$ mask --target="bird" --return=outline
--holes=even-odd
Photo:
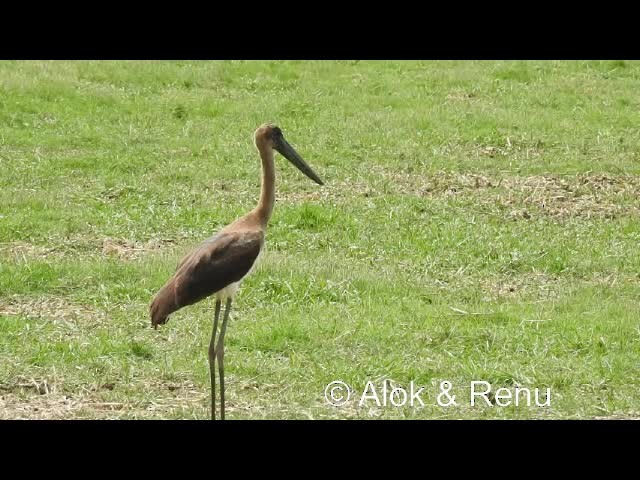
[[[260,156],[262,168],[260,194],[256,207],[202,242],[182,258],[173,274],[157,292],[149,306],[152,327],[156,329],[167,322],[171,314],[181,309],[211,297],[215,298],[215,309],[212,332],[208,352],[211,393],[211,419],[216,420],[216,392],[215,365],[217,360],[220,380],[220,419],[225,420],[224,351],[224,340],[232,304],[242,282],[254,269],[264,248],[266,231],[275,205],[275,152],[279,153],[310,179],[322,186],[324,182],[284,137],[282,130],[272,123],[264,123],[254,131],[254,144]],[[225,309],[219,333],[218,326],[223,302]]]

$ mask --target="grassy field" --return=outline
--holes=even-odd
[[[273,121],[327,183],[319,188],[278,156],[278,197],[261,265],[245,282],[236,301],[226,339],[227,416],[231,419],[418,418],[640,418],[640,95],[640,63],[620,61],[556,62],[17,62],[0,62],[0,418],[209,418],[208,344],[213,314],[212,301],[175,313],[167,325],[154,332],[148,318],[148,303],[187,250],[254,205],[259,191],[259,162],[251,136],[260,123]],[[550,407],[468,404],[470,381],[488,381],[494,388],[551,388]],[[368,380],[378,387],[424,385],[423,406],[357,405]],[[354,398],[341,408],[325,402],[325,385],[339,379],[354,387]],[[435,402],[441,381],[451,381],[459,405],[444,407]]]

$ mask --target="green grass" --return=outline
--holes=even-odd
[[[260,266],[245,282],[236,301],[226,340],[227,413],[229,418],[583,418],[640,416],[640,195],[640,98],[637,94],[640,63],[627,61],[551,62],[0,62],[0,418],[209,418],[207,351],[214,305],[207,301],[175,314],[164,328],[151,330],[147,304],[189,248],[254,206],[259,189],[259,162],[251,137],[258,124],[272,120],[327,183],[319,188],[278,156],[278,199]],[[424,408],[358,405],[357,397],[341,408],[326,405],[323,389],[334,379],[349,383],[361,395],[367,382],[425,386]],[[483,380],[494,387],[552,389],[551,407],[469,405],[469,382]],[[459,405],[445,408],[435,403],[441,381],[452,381]]]

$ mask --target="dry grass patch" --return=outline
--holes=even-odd
[[[102,242],[102,254],[112,256],[125,260],[136,259],[150,252],[157,251],[167,247],[175,245],[175,241],[163,239],[153,239],[146,242],[134,241],[123,239],[106,238]]]
[[[640,175],[583,174],[571,176],[560,175],[496,176],[439,172],[427,175],[419,175],[378,168],[378,173],[389,182],[387,188],[391,188],[395,194],[413,195],[420,197],[446,197],[473,200],[473,204],[492,210],[498,207],[507,218],[516,219],[528,219],[539,215],[561,218],[613,218],[625,215],[638,215],[640,211]]]
[[[67,321],[86,321],[90,319],[95,320],[101,320],[105,318],[105,314],[97,309],[84,305],[77,304],[63,298],[50,296],[45,296],[36,298],[18,295],[8,297],[0,298],[0,316],[20,316],[28,318],[40,318]]]
[[[37,245],[27,242],[17,241],[15,242],[9,242],[0,244],[0,257],[8,258],[14,261],[26,261],[33,258],[43,259],[60,257],[64,255],[62,252],[54,247],[46,247],[41,245]]]

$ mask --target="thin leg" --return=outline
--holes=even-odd
[[[221,301],[216,299],[215,306],[215,315],[211,339],[209,347],[209,364],[210,368],[211,390],[211,416],[212,420],[215,420],[215,365],[216,353],[215,342],[219,316],[221,308]]]
[[[228,298],[226,303],[224,316],[218,341],[216,348],[216,354],[218,361],[220,379],[221,401],[221,419],[225,420],[225,400],[224,377],[224,339],[227,323],[231,309],[232,299]]]

